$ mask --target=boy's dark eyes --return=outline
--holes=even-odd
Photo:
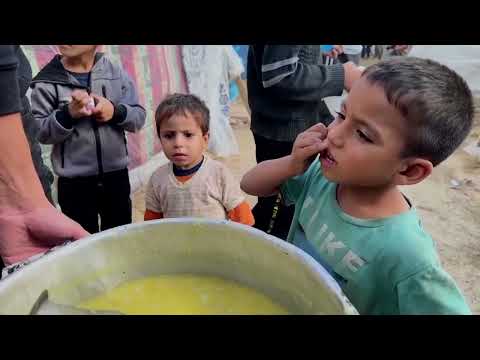
[[[175,135],[174,133],[166,133],[162,134],[162,137],[166,139],[171,139],[176,136]],[[195,135],[194,134],[189,132],[187,132],[183,133],[184,136],[188,138],[190,138]]]
[[[372,143],[374,142],[366,135],[361,130],[357,130],[357,133],[361,139],[367,142]]]
[[[373,142],[364,132],[360,130],[356,130],[358,136],[364,141],[369,143],[373,143]],[[345,116],[343,113],[336,111],[338,118],[345,120]]]

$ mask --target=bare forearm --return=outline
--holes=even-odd
[[[242,178],[241,185],[242,190],[249,194],[264,197],[278,193],[280,185],[290,178],[297,175],[295,168],[291,165],[293,161],[291,155],[280,158],[262,162],[246,173]]]
[[[43,204],[46,200],[37,174],[34,168],[28,143],[24,132],[19,112],[12,114],[0,117],[0,211],[21,210],[35,204]]]
[[[243,103],[249,114],[251,114],[251,112],[248,101],[248,92],[246,84],[246,81],[241,79],[239,76],[236,80],[236,83],[238,87],[241,99]]]

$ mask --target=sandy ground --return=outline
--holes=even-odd
[[[466,297],[474,313],[480,314],[480,171],[480,159],[476,159],[462,151],[463,146],[447,160],[436,168],[431,177],[420,184],[402,189],[418,209],[424,225],[426,229],[437,243],[439,253],[443,265],[456,281]],[[255,146],[249,126],[248,114],[240,102],[235,102],[232,107],[232,120],[241,151],[241,155],[221,160],[230,168],[238,179],[250,168],[255,165]],[[144,203],[144,188],[133,194],[134,214],[134,222],[143,221]],[[469,143],[480,136],[480,112],[477,113],[474,129],[465,144]],[[256,198],[250,196],[246,198],[252,206],[256,203]],[[452,187],[452,180],[456,181],[457,187]]]

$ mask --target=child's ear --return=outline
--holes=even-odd
[[[417,158],[413,158],[405,161],[405,162],[399,170],[397,174],[395,175],[396,179],[395,183],[398,185],[413,185],[418,183],[422,181],[426,178],[431,174],[433,170],[433,166],[431,162],[425,159]]]
[[[207,142],[208,144],[209,138],[209,132],[205,132],[207,133],[203,134],[203,137],[206,143]]]

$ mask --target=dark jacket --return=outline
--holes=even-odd
[[[320,45],[250,45],[248,54],[247,73],[247,80],[249,104],[251,109],[251,129],[256,134],[273,140],[293,142],[298,134],[317,123],[322,122],[327,125],[334,119],[322,99],[331,96],[341,96],[344,86],[344,70],[341,64],[326,66],[320,64]]]
[[[57,175],[70,178],[75,177],[97,175],[126,168],[128,164],[128,156],[126,136],[124,131],[136,132],[142,128],[145,122],[146,114],[145,110],[138,102],[138,97],[133,82],[125,71],[119,66],[114,64],[101,53],[97,53],[90,77],[90,85],[86,90],[94,94],[105,97],[114,104],[114,118],[106,123],[99,123],[93,118],[70,119],[66,108],[71,98],[72,91],[77,88],[84,88],[72,74],[65,70],[58,55],[38,73],[32,82],[32,93],[31,98],[33,115],[40,125],[39,140],[45,144],[53,144],[52,157],[53,168]]]
[[[9,114],[19,112],[21,107],[20,100],[20,93],[17,78],[17,74],[18,62],[15,51],[15,47],[10,45],[0,45],[0,89],[1,93],[0,100],[0,116]]]
[[[18,61],[18,65],[17,74],[21,100],[21,116],[25,134],[29,143],[34,166],[42,185],[44,191],[49,201],[53,204],[51,188],[54,178],[50,170],[45,164],[42,157],[42,150],[37,138],[39,130],[39,125],[33,117],[29,100],[26,95],[32,80],[32,70],[30,64],[21,47],[16,45],[15,50]]]

